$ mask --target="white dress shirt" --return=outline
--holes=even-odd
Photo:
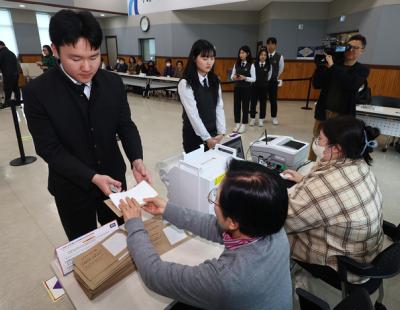
[[[279,67],[277,79],[279,79],[280,76],[284,69],[284,59],[282,54],[279,61]],[[272,63],[271,65],[271,69],[268,74],[268,80],[270,80],[272,76]],[[274,56],[276,52],[275,50],[273,53],[268,53],[268,57],[270,58]]]
[[[178,85],[178,92],[183,106],[191,124],[197,136],[198,136],[204,141],[208,140],[211,136],[207,130],[199,115],[196,102],[192,88],[188,85],[187,80],[181,79]],[[225,116],[224,112],[222,95],[221,86],[219,86],[218,95],[218,99],[216,109],[216,125],[218,134],[225,134],[226,130],[225,121]],[[204,85],[204,80],[206,80],[209,86],[207,75],[203,77],[202,75],[198,74],[199,80],[201,85]]]
[[[250,77],[246,77],[245,81],[247,82],[251,82],[251,83],[256,81],[256,73],[255,69],[254,64],[252,64],[250,70]],[[232,81],[236,73],[236,65],[234,65],[232,70],[231,79]],[[247,61],[244,61],[240,64],[245,66],[247,63]]]
[[[90,96],[92,83],[91,81],[86,83],[85,84],[84,93],[88,100],[90,99]],[[69,75],[64,69],[62,64],[60,64],[60,66],[65,75],[75,84],[77,85],[81,85],[82,83],[76,80]]]

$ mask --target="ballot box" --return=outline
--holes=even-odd
[[[214,205],[208,202],[208,196],[211,190],[218,186],[224,178],[227,166],[232,158],[237,158],[236,150],[232,148],[217,144],[215,148],[211,150],[205,151],[202,144],[199,149],[192,152],[169,158],[159,163],[158,167],[161,179],[167,188],[169,202],[179,207],[184,207],[206,213],[215,214],[214,209]]]

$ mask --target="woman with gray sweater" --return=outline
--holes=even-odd
[[[174,206],[159,198],[145,199],[146,204],[142,207],[133,200],[121,201],[120,207],[123,214],[128,235],[128,247],[131,255],[144,282],[151,290],[189,305],[204,309],[255,309],[288,310],[292,309],[292,290],[289,266],[289,246],[286,234],[282,227],[287,217],[288,203],[288,193],[280,177],[275,175],[267,168],[252,162],[232,160],[225,177],[219,188],[210,192],[209,202],[214,204],[216,216]],[[163,218],[176,226],[208,240],[225,245],[225,249],[219,258],[208,260],[197,266],[188,266],[162,261],[149,240],[141,219],[141,208],[154,215],[163,215]]]

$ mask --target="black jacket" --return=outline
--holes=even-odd
[[[15,54],[6,47],[4,47],[0,49],[0,71],[1,71],[4,78],[18,77],[18,62],[16,57]]]
[[[37,154],[48,163],[49,171],[48,189],[53,195],[61,197],[75,195],[100,194],[99,189],[90,182],[95,173],[105,174],[125,184],[125,175],[126,167],[116,139],[116,133],[120,137],[125,152],[130,162],[143,157],[140,137],[136,126],[132,121],[125,89],[120,77],[113,73],[102,70],[98,70],[92,81],[90,101],[79,91],[74,83],[65,74],[58,66],[49,70],[29,83],[23,90],[25,106],[25,112],[29,129],[32,135]]]
[[[351,115],[355,116],[355,113],[357,101],[357,94],[359,89],[365,82],[369,74],[369,68],[358,62],[357,62],[346,71],[342,65],[334,64],[330,69],[323,66],[318,66],[314,73],[312,82],[315,89],[322,89],[315,110],[315,119],[322,121],[326,118],[325,116],[326,106],[325,106],[331,80],[335,79],[340,82],[345,92],[344,96],[343,105],[345,105],[346,115]]]

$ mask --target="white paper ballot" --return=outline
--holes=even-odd
[[[168,226],[164,228],[163,231],[171,245],[173,245],[178,242],[186,238],[187,236],[187,235],[183,230],[179,229],[174,226]]]
[[[127,197],[131,198],[133,198],[140,204],[144,204],[144,198],[152,198],[157,196],[159,194],[145,181],[143,181],[131,189],[127,191],[123,192],[110,194],[110,198],[115,206],[119,209],[120,200],[123,199],[124,201]]]
[[[114,256],[116,256],[123,250],[127,247],[127,237],[124,233],[120,232],[117,232],[101,244]]]

